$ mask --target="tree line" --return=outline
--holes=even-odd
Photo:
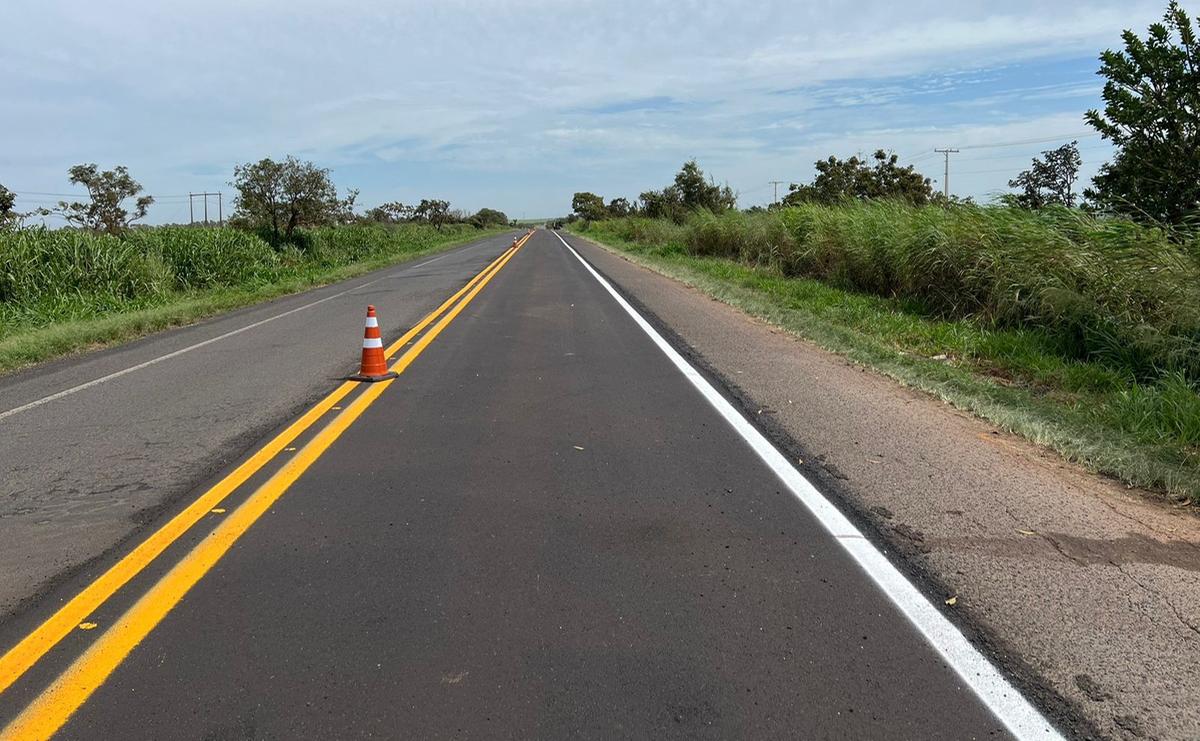
[[[1162,226],[1171,234],[1191,234],[1200,222],[1200,32],[1176,0],[1171,0],[1162,21],[1151,25],[1144,39],[1128,29],[1122,35],[1123,49],[1103,51],[1097,74],[1106,79],[1102,92],[1103,109],[1087,111],[1083,120],[1114,146],[1114,154],[1080,195],[1077,187],[1082,160],[1076,141],[1043,152],[1007,183],[1013,191],[1000,197],[1001,204],[1023,208],[1080,207]],[[896,155],[879,148],[870,158],[830,156],[815,163],[815,177],[808,183],[791,183],[784,199],[768,208],[806,203],[834,204],[856,200],[894,199],[918,206],[967,202],[935,191],[932,182],[911,165],[901,166]],[[691,159],[676,176],[673,184],[661,190],[643,192],[638,199],[614,198],[606,204],[601,196],[588,192],[574,193],[571,217],[591,220],[636,214],[682,221],[688,212],[703,208],[715,212],[736,208],[736,194],[727,186],[717,186]]]
[[[289,156],[280,161],[268,158],[235,166],[231,184],[236,191],[234,211],[229,220],[230,226],[258,232],[275,246],[294,241],[298,228],[355,223],[416,223],[429,224],[440,230],[447,225],[465,223],[481,229],[511,224],[509,217],[499,209],[483,208],[473,214],[452,208],[448,201],[440,199],[423,199],[413,207],[397,202],[386,203],[359,214],[354,211],[358,190],[349,190],[342,196],[332,181],[330,169]],[[54,207],[19,213],[15,209],[16,194],[0,184],[0,228],[18,226],[28,217],[54,215],[62,217],[71,227],[109,234],[121,234],[145,217],[154,201],[123,165],[102,171],[95,163],[75,165],[68,172],[68,181],[86,190],[86,196],[83,200],[61,201]]]

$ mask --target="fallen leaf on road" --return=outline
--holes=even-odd
[[[1016,530],[1020,534],[1028,536],[1032,536],[1037,534],[1035,531],[1020,529]]]
[[[957,596],[955,595],[946,600],[945,599],[945,604],[949,606],[954,606],[957,602]]]
[[[97,628],[97,623],[91,622],[84,622],[80,623],[78,627],[83,630],[91,630]]]
[[[580,451],[584,450],[584,448],[580,446],[576,445],[574,446],[573,446],[576,450],[580,450]]]
[[[226,512],[226,509],[222,508],[215,508],[210,510],[211,513],[222,514]]]

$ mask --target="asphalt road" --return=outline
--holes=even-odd
[[[294,295],[109,350],[48,364],[0,378],[0,559],[0,617],[46,589],[59,575],[79,569],[123,540],[209,476],[240,456],[250,445],[330,388],[331,380],[355,371],[366,303],[378,305],[384,337],[394,337],[455,290],[512,242],[515,231],[332,286]],[[80,387],[131,368],[135,370],[86,388]]]
[[[39,704],[47,716],[63,738],[632,737],[979,738],[1043,732],[1035,712],[1018,719],[993,715],[997,697],[976,690],[981,664],[947,647],[957,634],[947,624],[902,614],[896,585],[872,570],[868,543],[849,534],[831,535],[827,518],[804,506],[780,474],[687,375],[556,236],[540,231],[411,349],[399,380],[355,392],[283,461],[265,469],[94,613],[95,626],[73,632],[0,696],[0,724]],[[237,406],[220,393],[240,383],[229,358],[195,351],[197,391],[222,408]],[[0,633],[0,646],[12,643],[92,578],[80,573]],[[292,329],[279,320],[274,339],[290,353],[308,353],[309,328]],[[495,242],[439,263],[478,270],[499,251]],[[307,382],[329,389],[344,363],[331,360]],[[347,325],[360,324],[365,293],[346,295]],[[467,269],[442,280],[442,299],[467,280]],[[396,311],[384,328],[385,344],[397,337]],[[217,417],[200,419],[196,427],[220,425]],[[295,472],[290,487],[272,483]]]

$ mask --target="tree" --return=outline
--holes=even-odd
[[[230,184],[238,190],[234,218],[257,228],[270,229],[273,245],[292,240],[296,228],[304,226],[317,226],[353,220],[353,207],[358,191],[350,190],[345,198],[339,198],[336,188],[330,178],[330,170],[288,156],[283,162],[277,162],[268,158],[234,167],[234,178]]]
[[[667,218],[681,223],[686,215],[678,189],[673,186],[669,186],[659,191],[652,190],[641,193],[639,198],[643,204],[643,213],[649,218]]]
[[[1019,207],[1034,209],[1055,204],[1073,208],[1076,204],[1075,184],[1082,161],[1076,142],[1072,141],[1056,149],[1043,151],[1042,158],[1034,158],[1030,169],[1022,172],[1008,183],[1010,188],[1019,188],[1023,191],[1012,198]]]
[[[628,216],[631,212],[631,206],[628,200],[622,196],[611,200],[606,209],[609,216],[616,218],[620,218]]]
[[[678,192],[679,200],[684,208],[690,210],[705,209],[717,213],[734,208],[736,204],[736,196],[728,185],[718,186],[711,178],[707,180],[695,160],[690,160],[681,167],[674,180],[674,186]]]
[[[444,225],[453,221],[449,202],[445,200],[429,199],[422,199],[418,206],[414,209],[413,220],[428,222],[440,231]]]
[[[84,186],[88,192],[89,202],[70,202],[60,201],[56,210],[70,223],[90,230],[112,234],[119,234],[135,221],[144,217],[154,200],[150,195],[138,196],[143,187],[130,176],[126,167],[118,166],[112,170],[100,171],[98,166],[94,163],[77,165],[68,170],[70,183]],[[132,215],[121,205],[128,198],[136,198]]]
[[[20,217],[15,210],[15,194],[0,183],[0,229],[18,221]]]
[[[607,215],[607,210],[601,196],[588,192],[576,192],[572,199],[572,210],[581,218],[587,220],[597,220],[604,219]]]
[[[1191,20],[1176,0],[1171,0],[1162,22],[1150,25],[1145,41],[1128,29],[1123,33],[1124,51],[1107,50],[1100,55],[1101,67],[1097,74],[1107,78],[1102,94],[1105,111],[1089,110],[1084,120],[1117,148],[1113,160],[1102,166],[1086,196],[1097,205],[1138,218],[1168,224],[1181,224],[1200,209],[1200,43]]]
[[[900,199],[915,205],[926,205],[934,199],[931,181],[915,170],[913,166],[899,167],[897,155],[879,149],[872,155],[873,164],[856,156],[843,160],[833,156],[815,163],[817,174],[811,184],[791,184],[783,203],[790,205],[806,202],[833,204],[855,199],[864,200],[888,198]]]
[[[397,201],[382,204],[368,210],[365,215],[366,220],[386,224],[397,224],[411,219],[415,208]]]
[[[482,208],[467,220],[474,226],[481,229],[493,226],[506,225],[509,221],[508,217],[504,212],[489,208]]]

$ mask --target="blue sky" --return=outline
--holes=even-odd
[[[958,147],[951,161],[951,191],[983,199],[996,192],[1039,151],[1078,137],[1088,178],[1109,153],[1082,122],[1083,111],[1098,104],[1097,53],[1119,45],[1122,28],[1144,29],[1162,14],[1166,2],[921,1],[907,2],[752,2],[512,0],[491,3],[279,0],[184,2],[8,0],[0,65],[6,69],[0,182],[19,193],[21,209],[45,204],[72,190],[65,173],[75,163],[125,164],[157,199],[151,222],[187,220],[187,191],[225,191],[235,163],[290,154],[333,168],[335,183],[360,189],[360,205],[439,196],[462,208],[496,207],[516,217],[564,214],[576,189],[627,197],[668,183],[682,161],[695,156],[706,171],[738,190],[742,207],[771,200],[770,180],[809,180],[815,158],[891,149],[941,183],[942,160],[933,147]]]

